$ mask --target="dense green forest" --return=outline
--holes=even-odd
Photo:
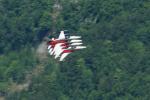
[[[0,100],[74,100],[150,100],[150,0],[0,0]],[[38,56],[37,52],[40,44],[43,43],[45,37],[49,35],[53,36],[57,36],[59,31],[67,28],[72,35],[80,35],[83,37],[83,41],[87,48],[78,52],[73,53],[67,57],[65,62],[59,62],[55,60],[46,52],[46,57]]]

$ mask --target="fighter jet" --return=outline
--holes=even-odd
[[[47,45],[48,43],[48,51],[50,55],[54,55],[55,60],[56,59],[59,58],[59,61],[63,61],[67,56],[68,55],[73,52],[77,50],[83,49],[87,47],[85,46],[80,46],[83,44],[81,38],[81,36],[69,36],[67,32],[63,31],[61,31],[59,37],[57,39],[53,38],[49,41],[48,41]]]

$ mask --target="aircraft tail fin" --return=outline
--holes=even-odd
[[[59,36],[58,39],[65,39],[65,36],[64,31],[61,31]]]

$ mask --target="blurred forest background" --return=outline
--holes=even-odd
[[[0,0],[0,100],[150,100],[150,0]],[[46,53],[48,55],[43,55],[38,56],[37,49],[39,48],[39,44],[43,43],[43,38],[47,36],[50,33],[55,35],[62,29],[68,29],[72,35],[82,35],[84,44],[87,46],[87,49],[81,50],[70,55],[67,57],[65,62],[59,63]]]

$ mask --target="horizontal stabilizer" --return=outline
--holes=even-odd
[[[84,43],[73,43],[70,45],[74,46],[78,45],[82,45]]]
[[[71,43],[76,42],[82,42],[82,40],[72,40],[70,41]]]
[[[76,46],[75,49],[82,49],[86,48],[86,46]]]
[[[81,38],[81,36],[70,36],[69,39],[77,39]]]

